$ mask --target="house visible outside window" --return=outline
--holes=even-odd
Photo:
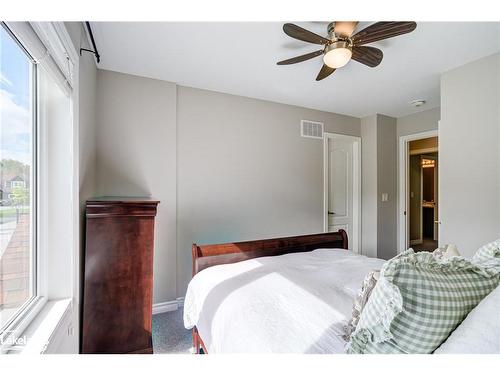
[[[6,28],[0,26],[0,210],[0,333],[2,333],[17,316],[23,312],[37,296],[37,272],[36,261],[37,255],[36,236],[37,232],[36,209],[37,194],[35,181],[37,165],[36,154],[36,137],[37,67],[30,56],[23,47]]]
[[[11,181],[11,187],[12,189],[17,188],[25,188],[25,182],[22,180],[19,180],[15,181]]]

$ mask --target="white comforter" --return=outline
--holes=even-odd
[[[288,254],[280,256],[256,258],[232,264],[213,266],[198,273],[189,284],[184,305],[184,324],[187,329],[197,327],[209,353],[263,353],[267,352],[302,353],[342,353],[346,344],[343,338],[344,326],[351,315],[353,300],[359,291],[365,275],[371,270],[380,269],[384,261],[355,254],[342,249],[318,249],[311,252]]]

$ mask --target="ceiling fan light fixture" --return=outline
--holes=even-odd
[[[333,21],[328,24],[327,28],[328,36],[324,37],[294,24],[286,22],[283,26],[283,31],[289,36],[298,40],[322,46],[319,50],[277,62],[278,65],[289,65],[305,61],[323,55],[323,64],[316,78],[316,82],[322,80],[329,76],[338,69],[346,65],[351,59],[371,68],[377,67],[381,62],[383,58],[383,53],[380,49],[365,45],[367,44],[395,37],[412,32],[418,26],[414,21],[386,22],[377,22],[359,31],[355,32],[359,21]]]
[[[325,53],[323,58],[324,62],[328,67],[336,69],[342,67],[347,64],[350,60],[352,56],[352,51],[350,46],[348,42],[344,41],[340,41],[332,43],[325,48]]]

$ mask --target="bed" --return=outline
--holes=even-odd
[[[184,303],[184,326],[193,331],[193,341],[196,354],[202,348],[204,353],[344,353],[346,342],[344,338],[344,327],[351,315],[353,302],[367,273],[381,267],[385,261],[356,254],[348,250],[347,234],[341,229],[339,232],[264,240],[199,246],[194,244],[192,248],[193,264],[193,278],[189,284]]]

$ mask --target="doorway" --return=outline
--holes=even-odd
[[[348,249],[359,253],[361,233],[361,139],[357,137],[330,133],[324,133],[324,232],[334,232],[342,229],[346,231],[348,236]]]
[[[400,207],[402,220],[400,220],[400,252],[410,247],[417,251],[433,251],[438,247],[439,237],[439,164],[438,141],[437,131],[423,134],[405,137],[400,140],[400,160],[402,160],[400,180]]]

